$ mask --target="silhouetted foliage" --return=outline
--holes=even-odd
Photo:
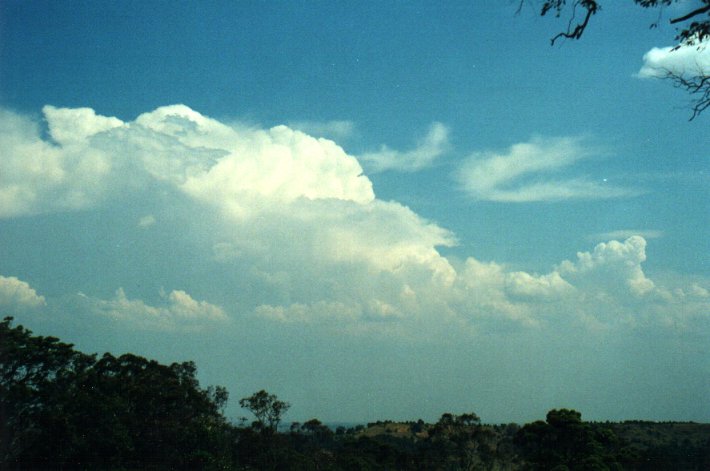
[[[582,36],[589,24],[591,18],[602,10],[602,0],[543,0],[540,7],[540,13],[543,17],[550,13],[557,17],[562,16],[563,12],[568,11],[570,16],[567,29],[559,33],[551,39],[553,45],[559,38],[578,39]],[[710,0],[699,0],[700,6],[689,4],[689,10],[683,14],[669,20],[672,25],[683,25],[676,37],[677,41],[696,44],[710,37]],[[645,8],[661,8],[682,1],[680,0],[633,0],[635,4]],[[581,19],[577,18],[578,9],[583,11]],[[521,0],[519,10],[521,9],[526,0]],[[652,27],[659,26],[655,22]]]
[[[617,436],[610,429],[593,427],[581,420],[581,414],[575,410],[561,409],[548,412],[546,422],[538,421],[525,425],[518,433],[516,440],[528,465],[529,469],[538,470],[563,469],[576,470],[599,469],[626,469],[623,464],[630,464],[629,456]]]
[[[135,355],[87,355],[53,337],[36,336],[22,326],[12,327],[10,317],[0,323],[0,400],[1,414],[0,469],[17,470],[52,469],[89,470],[326,470],[582,470],[710,470],[710,425],[642,422],[607,423],[601,424],[583,422],[578,411],[563,409],[550,411],[545,420],[524,425],[483,425],[476,413],[443,414],[437,423],[380,421],[347,429],[341,425],[336,432],[316,418],[292,424],[286,433],[277,428],[290,404],[263,390],[240,400],[240,404],[253,412],[257,419],[249,426],[232,426],[222,415],[228,396],[225,388],[200,388],[194,362],[164,364]]]
[[[552,14],[558,18],[564,14],[568,16],[567,28],[556,35],[550,40],[553,45],[561,38],[574,39],[580,39],[588,27],[593,16],[597,15],[602,9],[602,0],[543,0],[539,9],[541,16]],[[685,13],[670,19],[669,24],[680,26],[676,39],[680,45],[706,47],[710,46],[710,0],[700,0],[695,4],[688,2]],[[657,76],[669,80],[677,87],[686,90],[693,98],[691,121],[710,106],[710,70],[704,69],[699,65],[696,70],[686,71],[660,70]],[[633,0],[635,4],[643,8],[662,8],[681,1],[679,0]],[[520,0],[519,9],[521,9],[526,0]],[[657,27],[659,23],[655,22],[650,27]]]
[[[226,422],[220,412],[228,397],[225,388],[201,389],[196,378],[196,366],[191,362],[163,365],[155,361],[129,354],[118,357],[106,354],[99,358],[76,351],[72,346],[52,337],[35,336],[22,326],[11,327],[12,318],[5,318],[0,325],[0,406],[2,410],[2,453],[0,460],[3,469],[117,469],[121,468],[182,469],[215,469],[224,465],[220,461],[227,455]]]
[[[0,462],[9,467],[27,463],[38,466],[66,459],[64,455],[72,453],[59,439],[50,440],[46,438],[65,436],[71,432],[72,425],[62,411],[67,405],[71,405],[71,392],[77,378],[81,377],[93,362],[95,358],[74,351],[72,345],[63,343],[54,337],[32,336],[31,332],[21,326],[11,327],[12,318],[5,318],[0,325],[0,416],[1,436]]]
[[[256,419],[254,426],[270,433],[275,432],[285,413],[290,408],[290,404],[279,400],[275,395],[269,393],[264,390],[261,390],[248,397],[242,398],[239,402],[240,406],[247,409],[253,413]]]

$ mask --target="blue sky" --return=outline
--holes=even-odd
[[[660,28],[648,29],[659,15],[625,2],[606,3],[581,40],[549,44],[567,20],[541,17],[529,5],[516,15],[517,2],[155,2],[12,2],[0,3],[0,310],[38,333],[57,335],[87,352],[133,352],[167,361],[196,360],[203,384],[224,384],[233,396],[228,414],[238,417],[237,399],[263,388],[292,403],[289,420],[363,421],[379,419],[435,419],[442,413],[475,411],[487,422],[523,422],[540,418],[551,408],[572,407],[591,419],[710,420],[710,410],[698,399],[710,393],[710,254],[708,242],[710,147],[707,112],[690,122],[689,96],[654,76],[659,67],[710,66],[709,48],[668,51],[677,32],[664,21],[694,2],[682,2],[662,12]]]

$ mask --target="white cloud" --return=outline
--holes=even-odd
[[[613,241],[599,244],[590,252],[579,252],[575,261],[564,261],[547,274],[537,274],[513,270],[494,262],[483,262],[470,257],[456,270],[449,264],[445,276],[414,271],[414,267],[433,266],[431,261],[424,265],[405,260],[394,270],[377,274],[371,272],[359,273],[346,265],[340,266],[339,279],[329,279],[327,284],[332,290],[323,290],[321,300],[279,304],[271,303],[259,305],[255,311],[258,316],[277,322],[294,323],[319,323],[338,329],[361,330],[374,320],[394,320],[402,328],[425,328],[418,335],[444,325],[458,325],[478,331],[497,331],[501,329],[540,328],[565,322],[585,328],[606,328],[617,325],[662,325],[675,328],[686,325],[688,319],[697,318],[702,309],[710,308],[707,288],[697,282],[672,290],[659,285],[645,275],[642,265],[646,258],[646,241],[637,235],[623,242]]]
[[[572,199],[602,199],[638,195],[639,190],[617,187],[602,181],[597,181],[571,176],[551,177],[550,174],[558,173],[572,166],[579,161],[594,156],[594,150],[584,145],[583,139],[574,137],[552,138],[535,137],[530,142],[515,144],[505,153],[488,152],[472,154],[459,168],[456,176],[463,189],[475,199],[504,202],[554,201]]]
[[[266,131],[256,131],[250,135],[243,136],[230,147],[229,153],[207,171],[190,176],[182,187],[183,191],[202,201],[220,206],[234,216],[246,217],[276,204],[285,204],[301,198],[312,200],[333,199],[367,203],[374,199],[371,182],[364,176],[359,163],[333,142],[325,139],[316,139],[284,126],[278,126]]]
[[[589,240],[598,241],[621,240],[625,240],[634,236],[640,236],[647,240],[662,238],[664,235],[662,231],[649,229],[645,230],[623,229],[602,233],[594,234],[588,237]]]
[[[255,310],[256,315],[269,319],[284,322],[311,323],[334,322],[351,322],[361,320],[363,315],[362,308],[357,305],[350,305],[340,302],[319,301],[309,305],[300,303],[296,303],[286,306],[259,305]]]
[[[655,289],[654,282],[646,277],[640,265],[646,260],[646,240],[639,236],[632,236],[623,242],[613,241],[598,244],[592,252],[578,252],[576,261],[564,261],[559,267],[559,272],[573,283],[589,290],[605,290],[612,293],[619,289],[626,292],[639,296],[647,294]]]
[[[280,125],[268,131],[236,129],[203,116],[183,105],[173,105],[140,115],[134,122],[124,123],[117,119],[99,116],[89,109],[60,109],[48,106],[44,108],[45,117],[55,143],[42,140],[38,124],[26,118],[4,110],[0,114],[0,218],[53,211],[91,208],[108,199],[144,191],[154,182],[164,182],[194,197],[217,204],[219,200],[226,200],[224,207],[233,213],[250,214],[273,201],[291,201],[298,198],[331,198],[367,202],[374,198],[370,180],[361,175],[362,170],[356,159],[348,155],[332,141],[314,138]]]
[[[155,224],[156,222],[156,218],[152,215],[148,215],[141,217],[138,222],[138,226],[144,228],[149,227]]]
[[[441,123],[435,121],[430,127],[427,135],[418,144],[415,148],[404,152],[391,149],[383,145],[379,152],[371,153],[367,153],[358,157],[368,164],[368,168],[375,172],[380,172],[388,170],[392,170],[408,172],[414,172],[432,166],[437,158],[441,156],[449,147],[449,143],[448,136],[449,132],[448,128]]]
[[[197,301],[184,291],[180,290],[174,290],[166,297],[169,302],[168,311],[175,317],[187,319],[199,319],[203,318],[215,320],[225,320],[226,316],[222,308],[203,301]]]
[[[42,108],[49,128],[49,133],[54,141],[62,145],[78,144],[94,135],[118,127],[126,126],[122,121],[114,117],[104,117],[96,114],[94,110],[89,108],[78,108],[74,109],[64,108],[58,108],[48,105]]]
[[[538,326],[547,321],[571,301],[577,298],[576,288],[555,271],[542,275],[510,270],[504,266],[494,262],[482,262],[469,256],[462,268],[458,271],[456,281],[452,290],[452,305],[459,317],[468,318],[475,325],[494,330],[505,324],[507,328],[525,326]]]
[[[453,295],[453,310],[460,316],[467,317],[475,324],[479,324],[485,320],[489,322],[498,323],[504,321],[532,325],[537,323],[526,306],[511,299],[506,292],[506,279],[508,275],[504,267],[494,262],[482,262],[470,257],[466,260],[464,268],[459,270]]]
[[[123,289],[119,288],[112,299],[106,300],[91,298],[81,293],[80,296],[88,306],[90,312],[112,318],[140,328],[161,330],[166,329],[197,329],[206,327],[212,324],[225,322],[228,318],[222,308],[204,301],[196,301],[187,292],[180,290],[174,290],[167,295],[160,293],[164,302],[164,306],[151,306],[141,300],[128,298]]]
[[[286,323],[320,323],[358,330],[364,325],[408,329],[423,335],[444,325],[465,326],[479,330],[544,326],[561,321],[603,324],[638,321],[639,312],[657,313],[643,322],[694,315],[708,307],[708,285],[701,282],[667,288],[645,276],[644,269],[647,230],[621,241],[606,242],[542,274],[525,272],[471,257],[458,264],[441,255],[439,247],[456,245],[455,235],[399,203],[378,200],[358,161],[330,139],[318,139],[282,125],[266,130],[229,126],[181,105],[160,108],[123,124],[87,111],[44,109],[56,143],[43,140],[37,126],[27,119],[4,111],[0,115],[0,139],[4,143],[0,177],[0,215],[6,216],[89,207],[140,197],[152,205],[131,215],[140,227],[175,224],[192,243],[189,263],[201,262],[200,273],[214,273],[214,291],[224,293],[243,312],[255,312],[258,317]],[[504,201],[527,201],[632,194],[631,190],[610,188],[571,177],[540,180],[533,178],[563,171],[594,154],[579,138],[533,139],[502,154],[479,154],[466,163],[460,174],[476,198]],[[224,309],[178,290],[163,296],[160,306],[128,298],[121,289],[109,300],[83,298],[89,310],[149,328],[195,328],[227,319]],[[158,243],[171,237],[169,231],[148,231],[140,235]],[[71,120],[83,123],[72,132]],[[1,197],[14,191],[12,200]],[[605,235],[622,236],[624,231]]]
[[[326,122],[304,121],[289,123],[288,127],[298,130],[315,137],[323,137],[334,140],[342,140],[347,139],[355,133],[355,125],[352,121],[342,120],[335,120]]]
[[[79,209],[87,206],[101,191],[100,187],[104,175],[108,173],[111,164],[99,152],[85,152],[63,149],[41,139],[39,125],[26,118],[5,110],[0,110],[0,218],[37,213],[51,210]]]
[[[36,128],[20,136],[9,131],[8,136],[23,144],[27,142],[42,147],[57,160],[60,174],[55,193],[68,194],[82,190],[83,182],[63,165],[69,155],[99,155],[106,164],[104,173],[94,173],[98,191],[76,208],[92,207],[106,201],[141,195],[153,204],[183,205],[180,200],[154,196],[156,183],[183,195],[196,219],[205,225],[205,236],[217,260],[224,264],[244,263],[267,287],[294,306],[304,305],[317,311],[330,292],[338,292],[344,306],[360,306],[364,318],[398,317],[402,314],[398,307],[403,286],[408,283],[412,291],[426,291],[452,283],[455,271],[435,247],[455,244],[452,234],[397,203],[376,200],[369,180],[356,160],[331,140],[315,138],[281,125],[268,130],[234,128],[206,117],[180,104],[140,115],[135,121],[121,124],[88,111],[45,109],[50,128],[58,130],[57,145],[42,141]],[[113,300],[97,303],[98,311],[156,320],[175,316],[178,307],[156,308],[126,297],[121,290]],[[28,203],[24,214],[64,209],[49,193]],[[43,192],[47,182],[17,179],[29,191]],[[141,228],[155,223],[155,215],[137,216]],[[273,305],[267,290],[255,304]],[[22,214],[21,206],[11,204],[5,213]],[[74,135],[69,132],[73,119],[83,122]],[[20,166],[26,175],[29,160],[22,159]],[[0,189],[5,182],[4,175],[0,177]],[[31,127],[31,122],[25,119],[22,124]]]
[[[696,283],[694,283],[690,286],[689,291],[690,295],[695,296],[701,298],[709,298],[710,296],[710,291],[707,289],[701,286]]]
[[[707,76],[710,71],[710,41],[705,41],[701,43],[692,45],[682,44],[677,47],[654,47],[644,54],[643,59],[644,64],[638,72],[636,77],[643,78],[660,78],[664,77],[669,73],[679,76],[687,77],[698,76]]]
[[[575,289],[570,283],[562,278],[558,272],[555,271],[546,275],[540,276],[531,275],[525,272],[513,272],[507,275],[506,283],[508,292],[513,296],[534,299],[554,299],[569,294]]]
[[[606,329],[621,325],[634,328],[657,326],[688,331],[695,323],[708,321],[707,313],[710,308],[709,281],[685,283],[681,280],[671,286],[656,283],[644,273],[642,266],[646,259],[646,240],[639,236],[633,236],[622,242],[614,241],[599,244],[590,252],[578,252],[576,260],[562,262],[549,273],[541,275],[511,270],[494,262],[482,262],[470,257],[458,272],[451,290],[439,292],[459,318],[467,319],[475,327],[494,331],[504,325],[540,328],[545,325],[557,325],[562,322],[585,328]]]
[[[408,265],[420,265],[429,267],[442,280],[450,279],[453,274],[453,270],[447,261],[436,250],[436,246],[452,246],[455,242],[451,234],[446,230],[423,219],[409,209],[396,203],[376,201],[364,208],[351,205],[341,205],[334,218],[332,213],[327,217],[328,227],[324,229],[323,238],[318,244],[324,255],[337,262],[367,261],[368,265],[378,270],[393,272],[406,270]]]
[[[29,308],[31,309],[40,307],[46,304],[45,298],[37,293],[27,282],[22,281],[15,277],[8,277],[0,276],[0,307],[25,309]]]

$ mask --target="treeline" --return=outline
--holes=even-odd
[[[476,414],[443,414],[436,423],[384,421],[351,428],[339,427],[334,431],[316,419],[292,424],[286,429],[280,424],[290,405],[264,390],[242,399],[238,403],[254,415],[253,422],[231,423],[223,414],[229,395],[223,387],[202,388],[196,378],[196,366],[191,362],[166,365],[135,355],[87,355],[54,337],[36,336],[22,326],[13,327],[11,317],[0,322],[0,470],[54,469],[59,470],[389,470],[621,470],[703,470],[710,469],[710,428],[701,424],[686,424],[679,429],[664,423],[665,429],[653,429],[653,423],[600,424],[584,422],[579,412],[565,409],[549,411],[545,420],[523,425],[484,425]]]
[[[196,378],[196,366],[190,362],[166,365],[131,354],[116,357],[107,353],[100,357],[83,353],[54,337],[35,336],[22,326],[11,327],[12,318],[5,318],[0,325],[0,414],[2,425],[0,437],[0,469],[116,469],[222,469],[231,463],[229,456],[232,429],[221,412],[228,399],[225,388],[201,388]]]

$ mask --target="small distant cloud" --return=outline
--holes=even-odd
[[[669,73],[680,76],[706,76],[710,70],[710,39],[701,43],[691,45],[687,44],[683,44],[677,47],[654,47],[644,54],[643,59],[643,65],[636,75],[639,78],[660,78],[664,77]]]
[[[254,311],[255,315],[275,321],[290,323],[306,323],[332,321],[346,322],[361,319],[363,314],[362,309],[359,305],[347,304],[340,302],[334,302],[321,301],[311,304],[296,303],[286,306],[270,305],[266,304],[258,306]]]
[[[155,217],[152,215],[147,215],[140,218],[138,223],[139,227],[145,228],[154,225],[156,221]]]
[[[624,230],[618,230],[595,234],[588,236],[588,240],[595,241],[625,240],[634,236],[639,236],[647,240],[660,238],[664,236],[664,232],[657,230],[640,230],[626,229]]]
[[[435,160],[443,154],[449,147],[449,129],[441,123],[435,122],[431,124],[427,134],[418,144],[415,148],[404,152],[395,150],[383,145],[379,152],[369,153],[361,155],[359,159],[367,164],[368,168],[375,172],[391,170],[407,172],[414,172],[432,166]]]
[[[15,277],[8,277],[0,276],[0,306],[5,307],[12,307],[24,309],[31,308],[37,308],[46,305],[45,298],[37,293],[29,284]]]
[[[180,290],[173,290],[170,294],[160,293],[165,303],[161,306],[152,306],[139,299],[131,299],[127,297],[123,289],[119,288],[116,292],[114,298],[106,300],[92,298],[82,293],[78,295],[88,303],[91,312],[133,324],[141,328],[161,330],[186,329],[198,329],[214,322],[224,322],[227,318],[222,308],[204,301],[197,301],[184,291]]]
[[[475,153],[465,160],[455,175],[464,191],[474,198],[480,200],[517,203],[522,202],[553,201],[576,199],[592,200],[633,196],[643,193],[636,189],[613,186],[605,180],[598,181],[576,176],[563,176],[547,177],[548,174],[557,174],[571,167],[577,162],[595,156],[595,150],[584,144],[582,137],[559,137],[553,138],[535,137],[530,141],[513,145],[506,153],[490,152]]]
[[[317,137],[323,137],[335,140],[344,140],[352,136],[355,132],[355,125],[352,121],[342,120],[334,120],[325,122],[309,121],[302,121],[289,123],[289,127]]]
[[[48,105],[42,108],[53,140],[58,143],[64,145],[81,142],[94,135],[114,128],[126,126],[124,122],[114,117],[106,117],[97,115],[93,109],[89,108],[78,108],[74,109],[66,108],[58,108]]]
[[[645,276],[641,266],[646,259],[646,240],[639,236],[633,236],[622,242],[614,240],[607,243],[599,243],[592,252],[578,252],[576,261],[563,261],[558,268],[558,272],[567,280],[577,287],[582,287],[588,292],[602,288],[610,292],[618,291],[623,286],[635,295],[640,296],[650,293],[655,287],[654,282]]]
[[[174,290],[167,296],[169,313],[179,318],[192,319],[226,320],[226,316],[222,308],[204,301],[198,301],[192,298],[189,294],[182,290]]]

